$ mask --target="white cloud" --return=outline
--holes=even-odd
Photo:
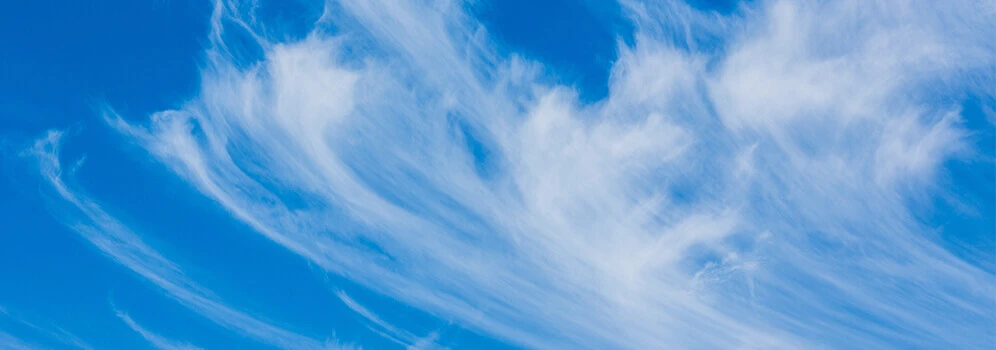
[[[334,344],[312,339],[263,322],[248,314],[230,307],[222,302],[218,296],[188,278],[179,267],[144,242],[141,237],[103,209],[98,204],[63,181],[64,176],[59,158],[59,149],[62,132],[50,131],[46,136],[40,139],[24,155],[36,157],[41,175],[65,206],[53,207],[54,212],[65,220],[66,225],[110,258],[162,290],[165,294],[209,320],[251,339],[282,348],[339,348]]]
[[[146,329],[137,323],[127,314],[119,310],[115,309],[115,314],[133,330],[140,335],[154,347],[160,350],[187,350],[202,349],[186,342],[179,342],[165,338]]]
[[[92,349],[94,348],[84,341],[71,333],[57,326],[43,320],[40,320],[36,317],[10,311],[6,307],[0,306],[0,314],[13,321],[29,328],[43,335],[49,339],[56,341],[64,345],[80,349]]]
[[[19,350],[34,349],[34,346],[22,340],[0,330],[0,346],[6,349]]]
[[[931,92],[978,88],[972,83],[959,87],[960,78],[993,71],[992,10],[972,1],[938,7],[926,2],[810,2],[762,1],[726,17],[699,13],[681,3],[626,4],[637,25],[639,41],[624,50],[612,73],[609,97],[584,106],[566,88],[542,85],[539,64],[495,55],[482,28],[456,2],[336,1],[307,39],[277,44],[262,42],[263,61],[248,65],[231,59],[218,16],[199,95],[180,109],[155,113],[148,125],[132,124],[108,111],[108,122],[151,152],[191,184],[255,230],[323,268],[447,320],[527,347],[659,348],[792,348],[830,346],[982,347],[993,340],[993,275],[945,251],[910,213],[908,197],[928,191],[941,164],[965,147],[955,104],[930,98]],[[129,248],[168,277],[179,272],[145,249]],[[343,24],[336,38],[321,28],[327,22]],[[718,49],[696,44],[707,35],[722,43]],[[478,165],[477,153],[488,154],[486,173]],[[247,16],[224,8],[220,16]],[[280,336],[285,345],[300,339]],[[468,147],[468,134],[480,144]]]
[[[342,291],[338,290],[336,294],[345,305],[371,323],[370,329],[386,338],[403,346],[409,349],[431,349],[440,348],[435,342],[438,337],[438,332],[433,332],[424,337],[419,337],[403,329],[397,327],[389,323]]]

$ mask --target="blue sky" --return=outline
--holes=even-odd
[[[392,1],[98,1],[0,3],[0,286],[0,348],[82,348],[86,349],[345,348],[991,348],[996,340],[996,42],[995,7],[982,0],[943,3],[874,1]]]

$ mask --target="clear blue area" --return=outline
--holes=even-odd
[[[522,55],[526,58],[547,64],[554,74],[564,80],[559,82],[577,89],[583,101],[598,101],[608,93],[607,83],[610,69],[615,60],[618,43],[632,42],[632,28],[624,19],[619,6],[612,1],[569,0],[531,1],[527,0],[486,1],[480,8],[480,17],[498,43],[508,50]]]

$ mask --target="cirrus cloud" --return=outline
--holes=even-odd
[[[622,2],[637,31],[633,45],[620,44],[604,100],[582,104],[572,88],[547,84],[542,63],[499,53],[466,4],[456,1],[342,1],[331,1],[306,38],[280,41],[254,17],[252,4],[218,1],[198,94],[178,109],[157,112],[147,121],[129,121],[107,108],[106,121],[238,220],[317,266],[443,319],[525,347],[678,348],[936,347],[983,348],[994,340],[993,274],[948,252],[910,209],[934,189],[942,164],[971,150],[958,103],[932,96],[967,92],[986,94],[996,62],[994,8],[979,0],[939,5],[924,1],[758,1],[729,14],[705,13],[675,1]],[[143,248],[121,257],[153,259],[139,274],[171,287],[180,273]],[[311,340],[261,326],[244,329],[241,313],[231,325],[283,348]],[[105,215],[65,190],[63,196],[90,214]],[[215,305],[198,293],[177,295],[185,303]],[[234,36],[255,40],[241,45]]]

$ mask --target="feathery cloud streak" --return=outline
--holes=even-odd
[[[30,349],[34,347],[31,345],[7,333],[0,331],[0,343],[4,348],[11,349]]]
[[[41,175],[59,197],[64,207],[53,208],[53,213],[63,216],[68,226],[105,255],[161,289],[167,295],[186,307],[218,325],[234,331],[250,339],[281,348],[309,348],[314,349],[335,348],[332,343],[315,340],[271,325],[226,305],[212,292],[189,279],[178,266],[148,245],[133,231],[103,209],[96,202],[64,182],[62,168],[59,158],[59,150],[62,133],[58,131],[50,131],[47,136],[40,139],[24,155],[36,157]],[[119,316],[133,328],[137,326],[128,316],[118,312]],[[140,332],[144,336],[152,333]]]
[[[909,210],[936,191],[944,161],[972,153],[958,104],[937,96],[991,93],[996,52],[990,20],[996,9],[980,0],[941,5],[918,1],[756,2],[728,15],[704,13],[674,1],[621,3],[637,30],[634,45],[621,45],[604,100],[582,105],[571,88],[544,83],[543,63],[500,54],[464,3],[452,1],[343,1],[331,1],[306,38],[282,41],[253,15],[254,4],[218,1],[199,95],[179,109],[157,112],[148,123],[131,123],[108,110],[108,123],[149,151],[193,186],[261,234],[323,268],[440,317],[517,344],[532,347],[741,347],[796,348],[822,345],[860,347],[982,347],[994,341],[993,274],[946,251]],[[255,43],[240,46],[235,37],[252,38]]]
[[[336,294],[343,303],[351,310],[371,323],[370,329],[389,340],[403,346],[408,349],[440,348],[433,342],[439,337],[439,332],[435,332],[431,333],[425,337],[419,337],[407,331],[385,321],[379,316],[372,311],[362,305],[340,289]]]
[[[160,350],[196,350],[201,348],[188,343],[179,342],[171,340],[152,332],[138,324],[127,314],[119,310],[115,309],[115,314],[130,328],[140,335],[154,347]]]
[[[0,319],[5,318],[26,327],[50,340],[55,341],[65,346],[80,349],[89,350],[94,348],[81,339],[58,326],[42,320],[22,314],[13,312],[0,305]],[[16,347],[12,345],[6,345],[3,347],[12,348]],[[9,339],[17,339],[8,334]],[[4,344],[1,340],[0,344]]]

